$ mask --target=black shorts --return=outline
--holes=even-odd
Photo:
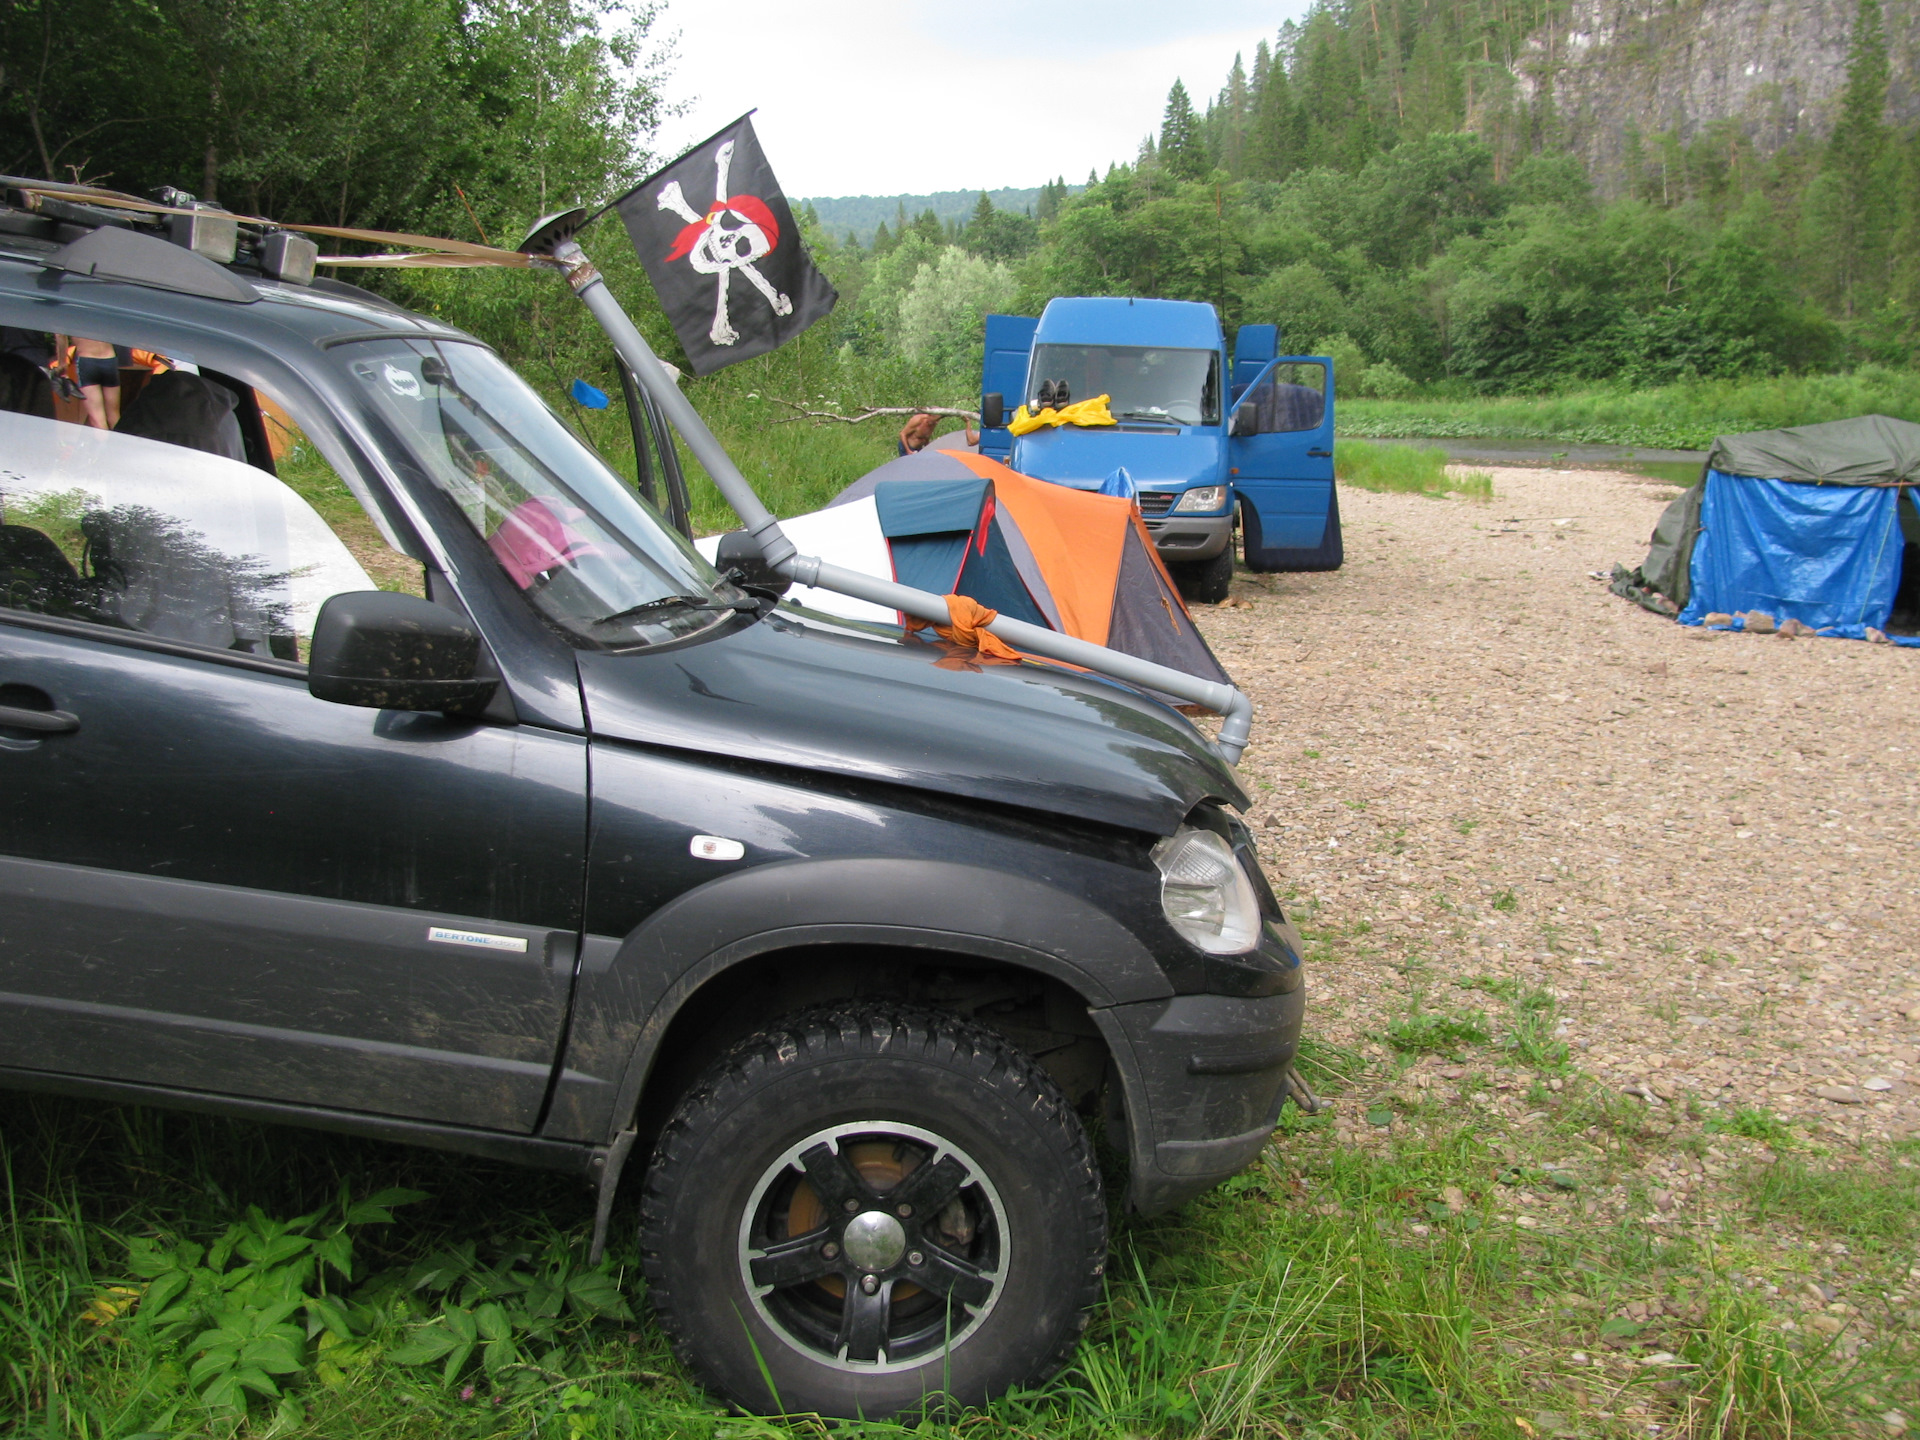
[[[77,383],[83,387],[92,386],[117,387],[121,384],[117,358],[105,357],[76,357],[75,364]]]

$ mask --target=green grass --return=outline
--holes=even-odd
[[[1341,400],[1336,421],[1340,434],[1392,438],[1460,438],[1523,439],[1663,448],[1706,449],[1719,434],[1813,423],[1876,413],[1920,422],[1920,373],[1869,365],[1849,374],[1693,382],[1657,388],[1587,387],[1552,395],[1388,400]]]
[[[235,1122],[77,1102],[8,1097],[0,1226],[0,1435],[102,1440],[195,1436],[517,1440],[826,1435],[819,1422],[742,1420],[693,1385],[644,1311],[629,1196],[616,1209],[613,1247],[604,1266],[584,1266],[591,1200],[576,1182],[465,1158]],[[1385,1106],[1360,1145],[1329,1115],[1285,1114],[1277,1141],[1253,1167],[1177,1213],[1146,1222],[1117,1214],[1105,1300],[1070,1368],[1041,1388],[916,1425],[836,1424],[833,1435],[961,1437],[1467,1436],[1514,1435],[1513,1416],[1578,1415],[1584,1434],[1738,1436],[1840,1437],[1860,1412],[1849,1397],[1870,1382],[1881,1396],[1911,1393],[1910,1352],[1863,1353],[1856,1367],[1791,1337],[1706,1247],[1580,1216],[1583,1191],[1654,1142],[1622,1123],[1605,1159],[1581,1160],[1578,1191],[1563,1183],[1566,1137],[1602,1118],[1607,1095],[1571,1078],[1535,1141],[1434,1108],[1424,1121]],[[1880,1236],[1891,1254],[1912,1221],[1911,1172],[1875,1172],[1864,1206],[1843,1193],[1863,1186],[1858,1166],[1830,1175],[1782,1163],[1755,1177],[1749,1194],[1766,1228]],[[1308,1069],[1328,1094],[1368,1079],[1359,1053],[1319,1049]],[[1677,1294],[1695,1302],[1642,1322],[1620,1319],[1622,1304]],[[1686,1362],[1679,1370],[1637,1363],[1662,1350]],[[1568,1368],[1576,1348],[1606,1361],[1602,1368]],[[1502,1215],[1517,1208],[1544,1221],[1528,1231]]]
[[[1485,1044],[1491,1036],[1490,1023],[1484,1011],[1419,1012],[1390,1022],[1385,1033],[1388,1044],[1402,1053],[1454,1053],[1467,1046]]]
[[[1342,439],[1335,443],[1335,475],[1342,482],[1368,490],[1435,495],[1457,493],[1472,499],[1492,499],[1491,477],[1483,471],[1450,474],[1446,452],[1438,448],[1422,449],[1409,446],[1371,444],[1364,440]]]
[[[1800,1226],[1841,1237],[1857,1246],[1911,1250],[1912,1241],[1920,1235],[1920,1171],[1896,1168],[1883,1174],[1859,1174],[1850,1169],[1837,1171],[1817,1170],[1798,1157],[1785,1157],[1753,1174],[1747,1192],[1756,1218],[1765,1221],[1787,1219]]]

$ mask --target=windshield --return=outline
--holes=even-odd
[[[511,579],[548,618],[591,645],[616,648],[680,638],[724,621],[741,597],[631,489],[567,429],[555,414],[492,352],[475,344],[383,340],[354,346],[348,353],[351,372],[392,420],[435,484],[450,497]]]
[[[1052,344],[1035,346],[1028,385],[1027,406],[1037,412],[1041,383],[1067,384],[1069,403],[1109,394],[1109,408],[1117,420],[1154,420],[1181,425],[1216,424],[1219,420],[1218,353],[1206,350]]]

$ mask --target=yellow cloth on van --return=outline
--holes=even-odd
[[[1018,436],[1046,426],[1058,427],[1065,425],[1092,426],[1112,425],[1116,423],[1109,409],[1110,395],[1103,394],[1093,398],[1073,403],[1061,409],[1048,407],[1035,414],[1030,413],[1025,405],[1018,407],[1008,427],[1012,435]]]

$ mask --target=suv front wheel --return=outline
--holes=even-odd
[[[643,1193],[642,1246],[652,1302],[681,1359],[709,1385],[749,1411],[878,1419],[942,1394],[970,1405],[1054,1373],[1071,1353],[1099,1291],[1106,1249],[1105,1205],[1089,1139],[1062,1091],[1028,1058],[989,1030],[950,1014],[861,1003],[806,1013],[739,1044],[694,1086],[662,1133]]]

